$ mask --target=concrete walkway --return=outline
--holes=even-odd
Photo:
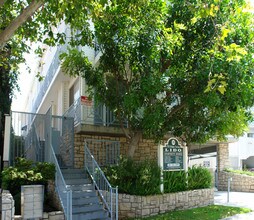
[[[240,214],[230,217],[222,219],[224,220],[254,220],[254,197],[254,193],[236,192],[230,192],[229,195],[229,202],[227,202],[228,198],[227,197],[227,192],[223,191],[215,191],[214,202],[217,205],[221,205],[238,207],[242,207],[249,208],[253,210],[253,212],[252,212],[245,214]]]

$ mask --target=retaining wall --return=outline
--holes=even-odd
[[[242,192],[254,192],[254,176],[250,176],[246,175],[233,173],[231,172],[221,171],[220,173],[219,171],[218,182],[218,190],[223,191],[229,190],[228,189],[228,178],[232,178],[232,180],[230,184],[230,189],[231,191]]]
[[[119,219],[133,218],[138,217],[144,217],[156,215],[162,213],[173,210],[180,210],[192,208],[197,207],[208,206],[206,205],[214,204],[214,189],[199,189],[201,190],[186,191],[182,192],[165,194],[149,196],[139,196],[124,194],[119,194],[118,200],[119,208]]]

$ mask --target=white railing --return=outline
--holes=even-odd
[[[106,209],[109,211],[110,217],[111,220],[118,220],[118,188],[113,188],[107,179],[103,172],[94,158],[91,154],[88,148],[87,144],[86,142],[84,147],[85,153],[85,168],[86,170],[89,174],[96,188],[97,189]]]

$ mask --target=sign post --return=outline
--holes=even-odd
[[[176,171],[183,170],[187,171],[188,166],[187,165],[187,148],[180,145],[178,140],[175,138],[170,138],[165,145],[159,145],[158,148],[158,160],[159,164],[162,169],[162,173],[161,177],[162,181],[161,188],[161,192],[165,191],[164,190],[163,181],[163,171]]]

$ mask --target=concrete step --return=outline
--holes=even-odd
[[[73,214],[72,217],[73,220],[78,220],[85,219],[83,220],[87,219],[92,220],[100,219],[100,220],[104,219],[108,219],[108,215],[107,211],[103,210],[101,210],[97,211],[91,212],[79,214]]]
[[[75,214],[87,212],[95,212],[93,211],[103,210],[103,208],[102,204],[96,204],[90,203],[92,204],[80,205],[76,205],[72,207],[73,214]]]
[[[89,179],[65,179],[66,184],[69,185],[80,185],[91,184],[91,180]]]
[[[64,173],[63,175],[64,179],[88,179],[89,178],[87,174],[83,173]]]
[[[98,197],[96,196],[92,197],[81,197],[73,198],[72,201],[73,206],[78,206],[90,204],[99,204],[100,202]]]
[[[97,194],[95,190],[88,190],[84,191],[73,191],[72,193],[72,197],[75,198],[82,198],[86,197],[84,198],[91,197],[97,197]]]
[[[78,174],[82,173],[86,174],[86,171],[83,169],[71,169],[65,168],[67,169],[62,169],[61,168],[62,174]]]
[[[72,191],[72,219],[75,220],[87,219],[92,220],[109,220],[108,213],[107,211],[103,209],[103,206],[96,191],[92,181],[84,169],[62,169],[63,176],[67,185]]]
[[[95,188],[93,184],[91,183],[87,184],[77,185],[68,185],[68,189],[69,188],[73,191],[79,191],[84,190],[82,191],[91,190],[95,190]]]

